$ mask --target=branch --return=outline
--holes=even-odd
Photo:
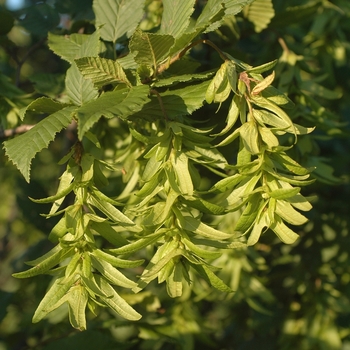
[[[214,43],[209,40],[205,39],[200,39],[190,44],[181,51],[175,55],[166,62],[160,65],[157,70],[157,74],[159,74],[163,72],[167,69],[168,69],[170,65],[184,56],[188,50],[197,45],[202,43],[210,46],[216,50],[220,56],[224,61],[228,60],[228,58],[223,51],[220,50]]]
[[[12,129],[0,130],[0,138],[7,138],[13,136],[17,134],[21,134],[26,132],[30,130],[30,129],[34,127],[34,125],[22,125]]]

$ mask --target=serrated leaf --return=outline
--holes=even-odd
[[[275,219],[273,223],[270,225],[270,229],[274,232],[283,243],[290,244],[294,243],[299,237],[299,235],[293,231],[283,223],[283,222],[279,216],[275,215]]]
[[[93,9],[96,19],[96,26],[101,28],[100,30],[102,39],[113,42],[114,43],[125,36],[129,38],[133,33],[143,16],[144,0],[93,0]]]
[[[181,35],[188,28],[190,21],[191,14],[193,13],[194,9],[195,0],[163,0],[163,11],[161,24],[160,31],[161,34],[169,34],[176,38]]]
[[[160,61],[164,59],[169,53],[170,49],[173,45],[175,41],[174,37],[170,35],[162,34],[157,34],[142,32],[141,30],[137,30],[133,35],[131,39],[129,44],[130,52],[135,55],[135,60],[137,63],[147,65],[152,67],[155,69]]]
[[[104,58],[96,57],[85,57],[75,60],[76,65],[85,79],[90,79],[96,87],[101,87],[110,83],[114,83],[114,82],[127,84],[130,88],[131,87],[130,83],[121,65],[116,61]]]
[[[275,12],[273,8],[272,0],[256,0],[251,4],[249,5],[244,13],[248,19],[250,21],[254,24],[255,30],[258,33],[267,27],[271,20],[275,16]]]
[[[50,98],[45,97],[41,97],[33,101],[27,106],[26,107],[21,109],[19,113],[21,120],[23,121],[26,116],[31,115],[36,116],[40,114],[52,114],[64,108],[65,107],[70,106],[67,104],[63,104],[59,102],[55,101]]]
[[[71,67],[67,70],[65,82],[67,93],[67,95],[70,99],[73,104],[80,106],[88,102],[97,98],[99,94],[98,90],[94,86],[91,80],[86,80],[83,76],[74,62],[73,62]]]
[[[148,86],[143,85],[141,86],[137,86],[130,89],[123,89],[105,93],[99,98],[84,105],[77,110],[78,122],[78,135],[80,140],[84,136],[85,132],[89,130],[92,126],[95,123],[103,116],[107,118],[119,117],[123,119],[141,110],[143,107],[149,100],[148,96],[149,90]]]
[[[75,59],[88,56],[89,57],[97,57],[99,53],[100,49],[100,43],[99,38],[100,34],[98,30],[91,35],[81,34],[72,34],[69,36],[56,35],[49,32],[48,39],[48,44],[50,49],[56,54],[70,63],[73,63]]]
[[[76,107],[66,107],[50,115],[38,123],[31,129],[25,133],[13,139],[4,142],[5,151],[10,160],[15,164],[28,183],[30,179],[30,168],[32,160],[38,152],[47,147],[49,143],[53,140],[56,134],[71,123],[73,113]]]

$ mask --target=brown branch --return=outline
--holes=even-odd
[[[7,138],[15,135],[24,133],[28,131],[34,127],[36,125],[22,125],[15,128],[11,129],[0,130],[0,138]]]
[[[167,69],[168,69],[171,64],[183,57],[186,53],[188,51],[193,47],[201,43],[206,44],[210,46],[216,50],[224,61],[228,60],[228,58],[224,53],[224,52],[219,49],[214,43],[209,40],[205,39],[200,39],[190,44],[181,51],[172,57],[166,62],[160,65],[157,70],[157,75],[163,72]]]

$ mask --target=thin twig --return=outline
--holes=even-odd
[[[36,125],[22,125],[15,128],[11,129],[0,130],[0,138],[7,138],[15,135],[24,133],[28,131],[34,127]]]
[[[206,44],[210,46],[216,50],[224,61],[228,60],[228,58],[224,53],[224,52],[219,49],[214,43],[209,40],[205,39],[201,39],[192,43],[186,47],[181,51],[172,57],[166,62],[160,65],[157,70],[157,74],[159,74],[163,72],[167,69],[168,69],[171,64],[183,57],[186,53],[188,51],[193,47],[199,44]]]

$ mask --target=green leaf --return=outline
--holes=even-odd
[[[137,312],[122,298],[119,295],[109,283],[105,281],[103,277],[96,275],[96,282],[98,286],[108,297],[101,297],[104,303],[124,318],[130,320],[135,321],[139,320],[142,316]]]
[[[205,99],[207,103],[218,102],[223,102],[228,96],[231,91],[231,87],[228,80],[227,73],[227,66],[229,63],[229,61],[225,61],[220,67],[211,81],[206,92]]]
[[[236,224],[234,229],[235,231],[239,231],[244,233],[253,225],[257,218],[257,214],[260,210],[265,204],[264,200],[261,198],[261,194],[257,193],[258,194],[255,194],[250,197],[247,205]]]
[[[88,203],[94,206],[107,216],[109,219],[116,223],[119,223],[123,225],[135,225],[133,221],[131,220],[125,215],[111,204],[107,202],[101,200],[97,197],[90,195],[88,198]]]
[[[105,239],[113,245],[118,247],[126,245],[128,242],[120,233],[113,229],[109,223],[105,222],[94,222],[90,221],[89,223],[90,227]]]
[[[205,249],[201,248],[197,245],[193,243],[188,239],[186,238],[182,238],[182,242],[188,247],[191,252],[200,257],[206,259],[215,259],[219,258],[222,254],[222,251],[216,251],[210,250],[210,248]]]
[[[67,295],[67,300],[69,307],[69,319],[72,326],[77,329],[81,331],[86,330],[86,319],[85,312],[88,300],[88,294],[84,286],[79,284],[72,287],[69,291]]]
[[[59,102],[55,101],[50,98],[44,97],[40,97],[32,102],[27,106],[26,107],[21,109],[20,112],[20,117],[22,121],[23,121],[26,116],[37,116],[41,114],[52,114],[64,108],[70,106],[67,104],[63,104]]]
[[[257,83],[251,91],[251,94],[256,95],[257,95],[267,88],[267,87],[271,85],[275,77],[275,75],[274,70],[272,73],[262,80]]]
[[[247,7],[244,13],[248,20],[254,24],[255,30],[258,33],[267,27],[271,20],[275,14],[273,6],[272,0],[256,0]]]
[[[75,185],[73,184],[75,183],[63,183],[63,189],[61,189],[59,188],[57,193],[54,195],[46,198],[40,199],[34,199],[30,197],[29,197],[33,202],[38,203],[47,203],[56,202],[61,203],[64,199],[73,189]],[[57,209],[52,212],[50,210],[50,215],[56,212],[59,206],[58,205]],[[70,182],[72,179],[71,177]],[[62,181],[60,184],[61,185]]]
[[[174,85],[179,83],[195,81],[206,80],[211,77],[212,77],[214,73],[209,71],[210,72],[188,74],[176,75],[173,76],[160,79],[154,83],[153,84],[154,87],[161,87]]]
[[[166,280],[167,292],[169,296],[173,298],[182,296],[183,284],[184,277],[183,274],[183,265],[179,262],[177,263],[176,263],[170,275]]]
[[[194,188],[189,170],[188,163],[188,159],[186,155],[182,152],[176,151],[175,155],[171,158],[173,167],[173,171],[174,171],[176,175],[177,183],[180,189],[182,194],[193,195]]]
[[[215,288],[223,292],[233,292],[231,288],[228,286],[205,265],[197,265],[190,263],[193,268],[211,285]]]
[[[250,68],[246,70],[247,73],[251,73],[260,74],[266,71],[273,69],[276,65],[278,61],[277,59],[270,62],[254,67]]]
[[[54,35],[56,34],[49,33],[48,38],[48,43],[49,47],[52,51],[63,59],[73,64],[75,59],[83,57],[97,57],[100,51],[100,43],[99,39],[100,33],[97,29],[93,34],[89,35],[81,34],[72,34],[69,36]]]
[[[245,148],[252,154],[256,154],[260,153],[258,128],[255,122],[256,121],[250,120],[242,125],[240,128],[240,136],[244,145]]]
[[[142,238],[143,237],[139,238],[135,241],[119,248],[107,250],[114,254],[126,254],[133,253],[140,250],[145,247],[150,246],[155,242],[158,241],[159,238],[163,236],[165,232],[161,230]]]
[[[76,65],[85,79],[90,79],[95,86],[99,88],[105,85],[116,82],[119,83],[123,83],[131,87],[130,83],[121,65],[116,61],[108,59],[97,57],[84,57],[79,59],[75,60]]]
[[[293,225],[301,225],[307,222],[308,220],[305,216],[296,211],[292,206],[292,205],[285,201],[281,200],[277,200],[276,205],[276,214],[277,214],[284,220],[289,223]]]
[[[100,27],[102,40],[110,41],[114,43],[120,39],[124,39],[124,35],[128,38],[132,35],[143,16],[144,0],[93,0],[93,9],[96,19],[95,27]]]
[[[91,80],[86,80],[74,62],[73,62],[71,67],[67,70],[65,82],[67,94],[73,104],[80,106],[88,102],[97,98],[99,94],[97,88],[95,88]]]
[[[280,199],[279,200],[283,199],[287,199],[293,197],[295,197],[300,191],[300,187],[293,187],[291,188],[283,188],[274,190],[270,192],[269,193],[270,196],[276,199]]]
[[[93,249],[92,254],[96,257],[105,261],[109,263],[115,267],[124,268],[132,268],[137,267],[143,264],[144,260],[127,260],[118,258],[114,256],[99,249]],[[108,251],[111,252],[111,250]]]
[[[137,30],[133,35],[131,39],[129,44],[130,52],[135,55],[135,61],[140,64],[148,65],[156,69],[158,63],[164,59],[169,53],[170,49],[173,45],[175,40],[173,36],[164,34],[159,34],[147,33]]]
[[[78,135],[80,140],[88,130],[103,116],[107,118],[119,117],[124,119],[131,115],[132,115],[141,110],[145,104],[149,101],[148,95],[149,91],[149,87],[145,85],[137,86],[130,89],[123,89],[105,93],[99,98],[84,105],[77,110],[78,122]]]
[[[265,227],[269,227],[269,222],[270,222],[267,211],[263,211],[262,214],[258,215],[258,219],[256,220],[252,230],[251,231],[249,235],[249,237],[247,241],[247,246],[251,246],[257,243],[261,235],[262,231]]]
[[[229,131],[233,127],[237,120],[239,115],[239,107],[238,100],[241,98],[237,95],[235,95],[231,102],[226,120],[226,125],[224,129],[220,132],[214,135],[215,136],[219,136],[223,135]]]
[[[95,251],[93,251],[90,256],[91,256],[91,259],[93,267],[97,270],[109,281],[113,284],[119,286],[132,289],[136,286],[135,282],[129,279],[117,269],[113,267],[113,265],[106,261],[101,259],[98,257],[94,255]],[[106,291],[102,289],[105,293]]]
[[[291,244],[295,242],[299,237],[299,235],[293,231],[283,223],[283,222],[279,216],[275,215],[275,219],[273,223],[270,226],[271,230],[276,234],[281,241],[287,244]]]
[[[31,129],[25,133],[13,139],[4,142],[5,151],[10,160],[15,164],[28,183],[30,179],[30,168],[32,160],[38,152],[47,147],[49,143],[53,140],[56,134],[71,123],[72,115],[75,110],[75,107],[66,107],[50,115],[38,123]]]
[[[71,248],[63,250],[63,249],[57,251],[53,254],[45,255],[45,260],[41,260],[37,265],[30,269],[22,272],[16,273],[13,274],[13,277],[20,278],[26,278],[31,277],[48,272],[48,271],[66,258],[74,254],[74,249],[72,248]],[[30,262],[32,264],[33,262],[34,261]]]
[[[176,38],[183,34],[188,27],[190,22],[190,18],[194,10],[195,0],[163,0],[163,11],[161,24],[160,31],[161,34],[169,34]]]
[[[71,276],[67,281],[67,277],[61,277],[56,279],[53,284],[43,298],[40,303],[34,314],[32,321],[34,323],[36,323],[43,319],[45,316],[56,308],[56,304],[61,300],[71,287],[74,281],[75,276]]]
[[[176,214],[179,226],[183,229],[195,234],[197,234],[210,239],[219,240],[231,238],[232,235],[222,232],[211,227],[203,223],[198,219],[194,218],[190,216],[184,216],[176,209]]]
[[[180,118],[178,117],[191,114],[202,106],[204,101],[205,93],[209,83],[209,81],[205,81],[197,84],[192,84],[183,88],[169,90],[163,93],[159,93],[163,106],[168,118],[171,119]],[[157,97],[152,96],[151,101],[144,105],[141,111],[134,114],[132,118],[149,118],[153,120],[155,118],[165,118],[163,111],[159,104],[159,101]]]

